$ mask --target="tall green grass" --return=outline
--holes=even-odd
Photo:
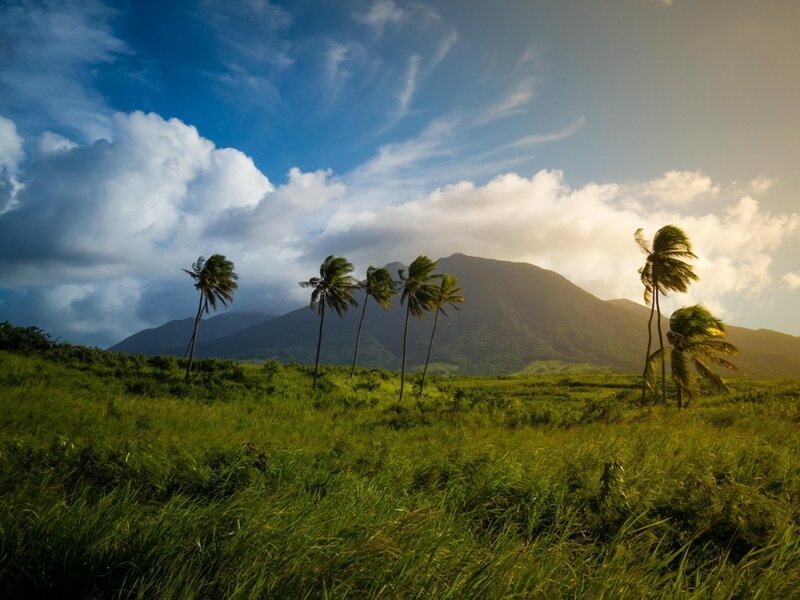
[[[181,361],[84,352],[38,351],[27,354],[0,352],[0,598],[259,598],[424,597],[663,598],[788,598],[800,596],[800,386],[795,382],[734,382],[731,396],[711,396],[681,412],[667,406],[638,407],[638,380],[630,375],[565,373],[532,377],[435,378],[423,397],[397,404],[397,374],[364,370],[349,380],[346,369],[327,369],[314,395],[308,368],[295,365],[247,365],[202,360],[192,385],[181,384]]]

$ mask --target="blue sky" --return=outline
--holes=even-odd
[[[642,259],[631,240],[636,227],[651,233],[666,222],[682,226],[694,241],[702,281],[673,305],[702,301],[731,323],[800,333],[800,319],[794,309],[800,292],[800,217],[797,213],[800,73],[796,67],[800,5],[788,2],[621,0],[408,2],[385,0],[346,2],[5,2],[0,5],[0,318],[40,325],[71,340],[106,345],[137,330],[190,314],[192,289],[179,270],[199,255],[222,251],[234,260],[242,277],[237,309],[280,311],[295,307],[304,298],[297,286],[328,253],[344,253],[364,272],[367,265],[457,252],[530,262],[556,270],[601,298],[641,296],[635,270]]]

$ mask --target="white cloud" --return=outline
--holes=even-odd
[[[45,131],[40,137],[38,147],[39,152],[43,154],[51,154],[70,150],[78,146],[76,143],[62,135],[49,131]]]
[[[524,81],[519,84],[509,93],[503,98],[483,111],[483,115],[478,119],[478,123],[482,125],[486,124],[524,112],[526,105],[530,103],[535,97],[535,89],[532,81]]]
[[[651,197],[661,203],[682,206],[688,205],[696,202],[712,200],[718,197],[720,192],[720,187],[713,182],[709,177],[700,171],[669,171],[662,177],[651,181],[640,187],[638,192]]]
[[[0,215],[14,206],[16,195],[22,186],[17,177],[18,166],[24,157],[23,146],[23,140],[18,134],[15,123],[9,119],[0,116]]]
[[[750,191],[755,194],[763,194],[769,191],[777,182],[775,179],[769,178],[762,175],[757,177],[750,181],[749,186]]]
[[[439,120],[431,123],[416,137],[404,142],[389,144],[380,147],[377,156],[367,161],[360,166],[351,174],[351,178],[359,185],[381,185],[394,178],[405,169],[417,167],[422,161],[447,154],[449,150],[446,144],[450,139],[454,129],[455,123],[447,120]]]
[[[365,25],[371,28],[375,34],[379,36],[383,31],[386,25],[400,22],[404,16],[404,11],[392,0],[376,0],[365,13],[357,13],[352,16],[356,21]]]
[[[167,121],[156,115],[138,113],[116,114],[112,120],[113,142],[102,140],[90,145],[41,156],[24,175],[25,188],[17,195],[17,206],[0,217],[0,286],[15,286],[22,280],[30,284],[47,282],[56,274],[61,281],[108,275],[109,270],[125,276],[142,269],[157,271],[165,267],[160,257],[188,241],[195,243],[207,224],[226,211],[254,206],[272,187],[268,179],[259,172],[248,157],[234,149],[217,149],[193,128],[175,119]]]
[[[505,149],[509,149],[558,141],[568,138],[576,134],[586,122],[586,118],[582,116],[568,126],[558,131],[546,134],[536,134],[523,137],[501,147],[497,150]]]
[[[0,86],[3,90],[4,104],[16,113],[35,116],[46,127],[59,126],[74,130],[88,142],[108,136],[110,110],[102,96],[84,83],[91,80],[91,70],[98,65],[112,62],[119,56],[129,52],[127,46],[112,33],[110,22],[116,13],[96,2],[87,1],[62,3],[6,3],[0,10],[0,38],[4,39],[7,51],[0,67]]]
[[[445,36],[441,38],[436,48],[433,56],[432,65],[436,65],[444,59],[458,40],[458,32],[453,28]]]
[[[417,77],[421,60],[421,56],[417,54],[413,54],[409,59],[403,83],[398,99],[398,104],[396,114],[396,120],[400,119],[408,113],[409,107],[415,93],[417,84]]]
[[[669,174],[651,181],[568,186],[562,172],[543,170],[528,178],[511,172],[480,185],[465,180],[430,191],[415,181],[423,165],[450,152],[454,123],[440,120],[406,143],[384,146],[374,158],[340,180],[329,170],[307,172],[291,168],[285,182],[275,186],[256,168],[251,159],[235,149],[218,149],[189,125],[150,114],[118,114],[111,120],[112,139],[40,155],[18,175],[25,185],[13,210],[0,215],[0,287],[14,290],[3,299],[3,314],[37,323],[68,323],[77,338],[113,341],[143,326],[184,315],[191,288],[178,271],[200,255],[222,252],[234,261],[242,279],[236,306],[292,308],[303,301],[296,282],[308,276],[328,253],[346,254],[357,266],[408,259],[421,252],[437,258],[455,252],[534,263],[557,271],[598,296],[641,299],[641,288],[636,272],[643,259],[633,242],[633,231],[642,226],[648,236],[670,222],[686,230],[699,257],[695,266],[701,278],[688,295],[669,299],[665,308],[699,300],[728,317],[731,300],[759,295],[774,285],[772,258],[800,233],[800,215],[767,213],[752,196],[719,197],[712,210],[662,202],[655,196],[637,198],[643,189],[663,190],[667,180],[671,194],[692,196],[705,176],[675,177]],[[786,276],[782,283],[791,286],[798,279]],[[707,191],[720,186],[713,182],[700,188]]]
[[[787,287],[792,290],[800,289],[800,272],[790,272],[785,274],[782,278],[782,280]]]
[[[324,63],[323,68],[327,94],[325,101],[328,105],[336,101],[352,74],[345,66],[348,61],[352,59],[354,44],[330,41],[324,53]]]

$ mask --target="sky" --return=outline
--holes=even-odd
[[[233,309],[279,313],[301,306],[307,295],[296,282],[311,277],[328,254],[345,255],[362,275],[368,265],[461,253],[530,263],[554,270],[600,298],[642,299],[638,270],[644,260],[632,237],[640,226],[650,239],[666,223],[681,226],[693,242],[700,281],[686,294],[673,294],[664,309],[702,302],[728,323],[800,334],[800,101],[800,35],[800,3],[781,0],[448,0],[434,1],[370,0],[179,0],[174,2],[0,1],[0,320],[39,327],[70,341],[106,347],[141,329],[193,314],[196,292],[184,272],[199,255],[226,254],[241,277]]]

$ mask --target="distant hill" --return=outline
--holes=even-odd
[[[190,317],[185,319],[171,321],[156,328],[142,330],[112,346],[109,350],[134,354],[155,355],[161,354],[183,356],[192,332],[194,319]],[[225,336],[233,334],[241,330],[275,317],[264,313],[251,313],[227,312],[208,318],[204,318],[199,329],[199,346]]]
[[[455,274],[467,299],[459,311],[450,309],[448,318],[440,318],[431,360],[437,371],[464,374],[505,374],[544,369],[553,364],[558,371],[591,369],[640,372],[646,343],[647,307],[627,300],[602,301],[554,272],[527,264],[458,255],[438,260],[438,272]],[[232,315],[222,315],[203,323],[198,355],[240,359],[269,359],[310,363],[314,360],[319,322],[317,314],[305,307],[272,319],[238,323],[237,331],[212,330],[212,322]],[[737,362],[749,377],[800,377],[800,338],[768,330],[751,330],[730,325],[728,339],[743,351]],[[360,366],[397,369],[400,365],[404,311],[397,305],[384,311],[372,301],[368,304],[359,359]],[[326,317],[321,362],[331,364],[351,363],[360,306],[340,318],[331,314]],[[418,368],[424,361],[433,320],[432,315],[420,320],[412,317],[409,328],[409,366]],[[181,340],[180,355],[190,334],[191,318],[177,323],[186,323],[184,333],[165,336]],[[142,352],[137,346],[124,345],[146,331],[115,345],[114,350]],[[399,263],[388,266],[396,277]]]

